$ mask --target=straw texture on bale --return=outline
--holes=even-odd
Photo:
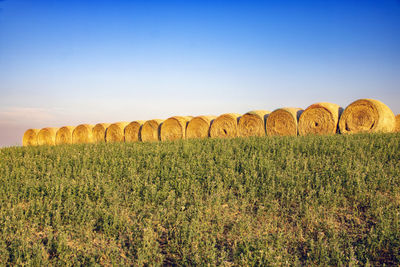
[[[252,136],[265,136],[266,132],[265,123],[266,123],[266,119],[270,113],[269,111],[263,110],[258,110],[254,111],[251,111],[245,114],[240,118],[238,126],[239,136],[245,137]]]
[[[266,131],[268,136],[296,136],[298,132],[298,120],[300,115],[303,110],[300,108],[280,108],[270,113],[267,119],[266,124]]]
[[[55,145],[56,138],[56,134],[59,129],[59,128],[52,127],[48,127],[40,130],[37,136],[37,139],[38,145]]]
[[[37,136],[40,130],[41,129],[30,129],[26,130],[23,136],[22,142],[23,146],[36,146],[37,144]]]
[[[210,128],[210,137],[215,138],[226,138],[237,137],[238,135],[238,119],[239,121],[241,115],[236,113],[226,113],[228,114],[223,114],[217,117],[212,124]]]
[[[125,138],[125,142],[134,142],[141,141],[140,130],[142,126],[144,123],[144,121],[133,121],[126,126],[124,132]]]
[[[399,114],[395,116],[395,130],[393,131],[397,132],[400,132],[400,114]]]
[[[107,128],[106,135],[106,141],[107,143],[114,142],[124,142],[124,131],[125,127],[130,123],[128,122],[117,122],[112,124]]]
[[[141,137],[142,142],[157,141],[159,140],[159,138],[160,125],[162,125],[163,121],[164,120],[158,119],[152,119],[154,120],[149,120],[145,122],[142,126],[140,133]]]
[[[93,135],[93,130],[94,126],[89,124],[83,124],[79,125],[74,129],[72,139],[72,143],[75,144],[93,143],[94,142]]]
[[[216,117],[217,116],[199,116],[192,118],[188,123],[186,130],[186,138],[205,138],[209,137],[210,129],[211,124],[212,124]]]
[[[299,119],[298,130],[300,135],[305,136],[303,135],[315,134],[324,135],[337,133],[339,119],[342,112],[342,108],[338,105],[333,103],[321,102],[322,103],[317,103],[310,106],[302,113]]]
[[[160,127],[160,140],[163,141],[171,141],[181,139],[185,139],[186,137],[186,129],[188,122],[193,118],[189,116],[174,116],[164,121]]]
[[[97,123],[92,130],[93,140],[96,144],[97,143],[105,142],[105,137],[107,128],[111,125],[108,123]]]
[[[395,117],[392,111],[383,103],[377,100],[371,99],[361,99],[355,101],[348,106],[343,112],[339,121],[340,132],[344,134],[351,133],[358,133],[365,132],[369,133],[378,132],[393,132],[395,128]]]
[[[57,131],[56,135],[56,139],[55,143],[56,145],[63,144],[72,144],[72,134],[75,127],[73,126],[63,126]]]

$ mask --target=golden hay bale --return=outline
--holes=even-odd
[[[114,142],[124,142],[124,131],[125,127],[130,123],[128,122],[117,122],[112,124],[107,128],[107,129],[105,138],[107,143]]]
[[[265,123],[266,123],[266,119],[270,113],[270,111],[262,110],[254,110],[256,111],[251,111],[245,114],[241,117],[239,121],[238,128],[239,136],[247,137],[250,136],[265,136],[266,132]]]
[[[396,119],[395,126],[396,124],[395,129],[394,131],[396,132],[400,132],[400,114],[399,114],[395,116],[395,121]]]
[[[143,142],[152,141],[158,141],[159,139],[159,129],[163,122],[163,120],[159,119],[152,119],[154,120],[149,120],[145,122],[142,126],[140,133],[141,139]]]
[[[160,127],[160,140],[163,141],[171,141],[181,139],[185,139],[186,137],[186,129],[188,122],[194,117],[188,116],[174,116],[164,121]]]
[[[56,136],[55,144],[57,145],[64,144],[72,144],[72,136],[73,130],[76,128],[73,126],[63,126],[57,131]]]
[[[74,129],[72,137],[72,143],[74,144],[78,144],[93,143],[94,141],[93,137],[93,133],[92,131],[94,126],[93,125],[85,124],[80,124]]]
[[[317,134],[321,135],[330,134],[334,134],[338,131],[338,126],[339,118],[342,112],[342,108],[338,105],[333,103],[321,102],[322,103],[317,103],[310,106],[302,113],[299,119],[298,127],[299,135]]]
[[[26,130],[23,136],[22,142],[23,146],[36,146],[37,144],[37,136],[40,130],[41,129],[30,129]]]
[[[142,126],[144,123],[145,122],[140,120],[138,121],[134,121],[130,123],[125,127],[124,134],[125,138],[125,142],[136,142],[141,140],[140,134],[140,130]]]
[[[110,125],[110,123],[97,123],[92,130],[93,139],[95,143],[105,142],[106,131],[107,129]]]
[[[300,108],[280,108],[270,113],[267,119],[266,124],[266,131],[268,136],[289,136],[289,135],[293,136],[297,135],[297,130],[298,120],[300,115],[303,110]]]
[[[371,99],[361,99],[355,101],[348,106],[343,112],[340,118],[339,123],[340,132],[344,134],[351,133],[355,133],[366,132],[370,133],[375,132],[393,132],[395,128],[395,117],[392,111],[383,103],[377,100]]]
[[[210,130],[210,137],[215,138],[224,138],[237,137],[238,135],[238,119],[239,121],[241,115],[236,113],[226,113],[228,114],[223,114],[217,117],[211,125]]]
[[[209,137],[210,127],[214,120],[215,120],[216,116],[198,116],[193,118],[188,122],[188,124],[186,130],[186,138],[205,138]]]
[[[59,128],[52,127],[48,127],[40,130],[37,136],[37,141],[38,145],[55,145],[56,135],[57,132]]]

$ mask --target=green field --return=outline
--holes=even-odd
[[[227,140],[215,139],[154,143],[79,145],[4,148],[0,150],[0,264],[44,264],[165,265],[251,265],[280,264],[333,265],[400,264],[400,134],[374,134],[376,135],[240,138]]]

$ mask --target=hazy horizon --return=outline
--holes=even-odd
[[[315,1],[270,1],[266,3],[257,1],[127,1],[50,1],[6,0],[0,2],[0,146],[21,145],[24,131],[29,128],[57,127],[90,123],[144,120],[156,118],[165,119],[174,115],[218,115],[229,112],[242,113],[259,109],[273,110],[282,107],[300,107],[304,109],[315,102],[333,102],[343,107],[360,98],[374,98],[388,105],[396,115],[400,113],[400,0],[377,1]]]

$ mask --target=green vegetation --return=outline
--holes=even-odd
[[[398,265],[400,261],[400,134],[374,134],[376,135],[242,138],[227,140],[215,139],[154,143],[79,145],[4,148],[0,150],[0,264],[27,264],[44,265],[49,264],[160,265],[164,264],[193,265],[237,265],[292,264],[321,265],[377,264]]]

